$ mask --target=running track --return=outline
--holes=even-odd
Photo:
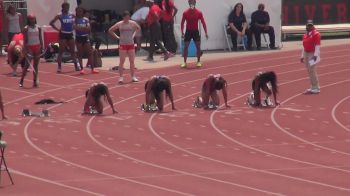
[[[186,70],[175,67],[153,70],[143,70],[138,72],[142,82],[134,84],[117,85],[117,73],[103,71],[97,75],[80,75],[72,71],[72,66],[64,66],[65,74],[55,74],[55,64],[41,64],[40,88],[32,89],[31,76],[27,78],[24,89],[18,87],[19,78],[9,77],[10,69],[5,64],[5,59],[1,57],[0,86],[4,97],[6,113],[10,120],[0,121],[0,129],[5,131],[4,139],[9,143],[6,152],[6,159],[16,184],[11,186],[7,174],[2,171],[0,191],[0,195],[200,195],[245,195],[350,195],[350,77],[350,45],[322,48],[322,61],[318,66],[318,72],[323,91],[318,95],[303,95],[302,93],[309,85],[305,68],[299,61],[300,51],[283,52],[206,62],[203,68]],[[145,80],[155,74],[168,75],[172,80],[177,110],[172,112],[168,106],[165,113],[142,113],[139,108],[144,99],[143,87]],[[257,71],[273,70],[278,74],[281,106],[276,108],[262,109],[249,108],[244,103],[249,92],[251,80]],[[205,77],[212,73],[221,73],[229,83],[229,100],[231,108],[212,111],[191,108],[194,98],[199,95],[199,90]],[[84,100],[84,91],[95,81],[103,81],[108,84],[119,114],[112,116],[110,108],[105,107],[105,116],[80,116]],[[19,115],[24,107],[37,111],[44,108],[50,110],[51,118],[24,118]],[[68,102],[60,105],[37,106],[32,103],[44,98],[51,98]]]

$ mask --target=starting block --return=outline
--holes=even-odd
[[[158,107],[156,103],[148,105],[144,103],[145,104],[141,104],[141,110],[145,112],[154,112],[158,111]]]
[[[192,106],[195,108],[203,108],[203,101],[201,97],[197,97],[195,101],[193,102]],[[212,102],[213,101],[209,101],[208,105],[208,109],[216,109],[219,107]]]
[[[255,106],[255,103],[254,94],[252,91],[248,96],[246,102],[247,105],[250,106]],[[261,106],[264,107],[273,107],[274,105],[270,98],[268,97],[266,98],[261,102]]]
[[[49,117],[49,111],[47,110],[43,110],[40,112],[33,112],[28,109],[23,109],[22,114],[23,117],[29,117],[27,116],[38,117]]]

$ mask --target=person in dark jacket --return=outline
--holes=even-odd
[[[269,47],[272,49],[277,49],[275,45],[275,34],[274,29],[270,24],[270,18],[269,14],[265,9],[265,5],[263,4],[259,4],[258,6],[258,10],[252,13],[251,18],[251,24],[250,31],[254,34],[257,48],[259,51],[261,48],[261,33],[266,33],[269,35],[270,43]],[[252,40],[252,36],[251,35],[248,44],[248,49],[251,49]]]

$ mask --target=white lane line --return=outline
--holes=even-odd
[[[190,74],[193,72],[184,72],[183,74],[189,73]],[[202,71],[207,70],[209,69],[201,69],[203,70],[199,70]],[[72,85],[72,86],[81,85],[79,84],[74,84],[76,85]],[[42,94],[42,93],[43,92],[39,93],[36,95]],[[61,89],[59,88],[57,89],[55,90],[57,90]],[[77,98],[83,97],[81,96]],[[217,68],[218,67],[214,68],[217,69]],[[84,84],[86,83],[81,83]],[[229,67],[228,65],[227,67]],[[113,78],[115,78],[114,76]],[[7,104],[9,104],[8,102]],[[40,148],[39,150],[41,150]],[[230,64],[230,66],[231,66],[231,65]],[[108,77],[108,79],[109,79],[109,78]],[[27,125],[28,125],[28,124],[27,123]],[[28,138],[27,137],[27,139],[28,139]]]
[[[337,123],[335,124],[337,124],[346,131],[349,132],[350,132],[350,129],[340,122],[337,118],[335,113],[338,107],[344,102],[350,98],[350,96],[348,96],[346,97],[341,100],[333,107],[332,112],[331,112],[333,120]]]
[[[278,109],[278,107],[277,107],[273,109],[273,110],[270,117],[273,123],[279,130],[293,138],[294,138],[305,143],[305,144],[309,144],[316,147],[333,152],[336,152],[345,155],[350,156],[350,153],[323,146],[319,145],[302,138],[295,135],[289,132],[279,125],[277,121],[276,122],[275,114]],[[344,80],[337,82],[326,85],[323,86],[323,88],[331,87],[332,86],[345,83],[350,82],[350,80]],[[281,103],[282,104],[287,102],[297,97],[303,95],[301,94],[297,94],[293,96],[292,96]],[[345,69],[347,70],[341,70],[341,72],[348,71],[350,70],[350,69]],[[324,73],[323,75],[325,75]]]
[[[78,164],[69,161],[58,157],[52,154],[45,151],[36,145],[30,140],[29,133],[29,126],[33,123],[36,118],[32,118],[26,125],[24,129],[24,135],[26,140],[32,148],[36,149],[38,151],[43,154],[56,160],[85,170],[102,175],[108,176],[113,178],[116,179],[122,180],[141,185],[154,188],[160,190],[188,196],[192,196],[192,194],[179,191],[170,189],[163,187],[138,181],[114,175],[97,170]],[[71,99],[66,102],[69,102],[78,99],[84,96],[85,95],[83,95]],[[58,104],[53,106],[47,109],[49,110],[60,106],[62,104]],[[127,99],[131,99],[133,98],[144,94],[145,93],[139,94],[129,98]],[[117,88],[117,86],[115,87],[111,87],[113,88]]]
[[[43,182],[55,185],[61,187],[69,189],[76,191],[85,193],[93,195],[102,196],[103,196],[103,194],[94,192],[79,188],[67,185],[54,181],[43,178],[29,174],[19,171],[15,170],[11,168],[8,170],[13,173],[19,175],[27,177],[33,179]]]

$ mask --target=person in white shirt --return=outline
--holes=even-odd
[[[137,32],[138,31],[140,31],[140,26],[134,21],[130,20],[130,15],[129,11],[124,11],[123,16],[123,20],[113,25],[108,31],[110,35],[114,38],[119,40],[119,51],[120,61],[118,69],[119,71],[120,76],[119,80],[119,84],[123,84],[123,80],[124,64],[127,57],[129,58],[130,66],[130,73],[132,78],[132,82],[137,82],[139,81],[135,75],[135,52],[134,39]],[[116,32],[118,31],[120,32],[120,36],[116,35],[115,32]]]
[[[146,24],[146,20],[149,12],[149,7],[146,6],[139,9],[131,16],[131,20],[132,20],[138,23],[141,28],[141,31],[138,31],[135,36],[136,44],[137,42],[137,47],[136,49],[137,51],[141,49],[141,39],[143,35],[142,30],[143,28],[142,27]]]
[[[8,36],[8,43],[10,43],[11,42],[14,35],[22,32],[23,22],[23,18],[21,14],[22,13],[18,13],[15,6],[13,5],[9,5],[9,6],[7,9],[7,13],[6,17]]]

